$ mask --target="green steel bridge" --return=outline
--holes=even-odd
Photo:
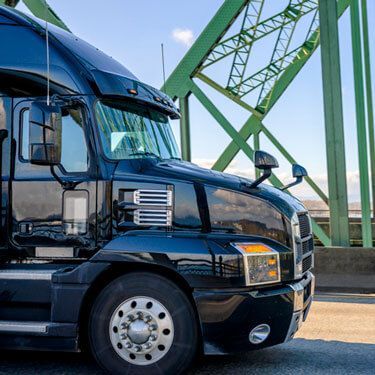
[[[255,150],[259,149],[262,137],[272,144],[290,164],[298,162],[294,157],[269,130],[265,123],[268,115],[320,45],[321,54],[324,102],[326,151],[328,182],[328,196],[311,177],[305,178],[308,184],[329,209],[327,216],[330,220],[313,220],[314,234],[324,246],[348,246],[359,241],[366,247],[373,247],[372,219],[374,209],[375,183],[375,157],[374,122],[369,43],[369,30],[367,8],[367,0],[286,0],[284,9],[273,14],[264,14],[270,0],[225,0],[199,37],[167,80],[163,88],[173,99],[178,100],[182,116],[180,124],[182,157],[187,160],[191,160],[191,135],[189,104],[193,96],[206,109],[215,121],[229,136],[231,140],[214,164],[213,169],[223,172],[241,151],[252,161]],[[355,221],[356,231],[348,229],[353,225],[349,218],[344,135],[342,87],[341,83],[338,20],[346,12],[350,12],[356,115],[356,125],[360,182],[361,210]],[[210,97],[207,87],[247,112],[247,119],[239,131],[226,117]],[[65,24],[44,0],[22,0],[33,14],[69,31]],[[250,62],[254,50],[265,38],[273,33],[273,47],[269,60],[260,68],[253,72]],[[218,80],[213,72],[225,63],[228,68],[227,76]],[[19,0],[0,0],[0,4],[16,6]],[[282,183],[274,173],[270,182],[279,187]],[[301,41],[298,45],[291,43],[296,33]],[[357,232],[357,238],[353,240],[353,232]]]

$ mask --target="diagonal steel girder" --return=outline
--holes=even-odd
[[[316,49],[319,43],[319,38],[316,36],[320,34],[317,29],[311,36],[310,41],[314,42],[313,48],[309,51],[302,47],[301,49],[294,59],[292,64],[288,66],[275,84],[274,89],[270,94],[268,110],[267,112],[261,115],[260,120],[262,120],[273,106],[279,99],[290,84],[298,74]],[[239,151],[233,141],[232,141],[224,151],[213,167],[218,170],[224,170],[234,158]],[[340,17],[348,7],[351,0],[339,0],[338,5],[338,16]],[[252,135],[252,129],[246,125],[239,131],[246,140]],[[255,117],[253,114],[251,117]]]
[[[272,69],[282,71],[285,60],[285,56],[288,52],[290,44],[298,22],[300,20],[303,6],[298,0],[291,0],[289,7],[293,8],[295,11],[294,18],[291,23],[287,17],[284,18],[284,23],[279,32],[269,66],[272,67],[263,83],[260,91],[257,103],[257,107],[260,107],[261,112],[265,112],[268,106],[269,93],[273,88],[273,86],[277,79],[280,73],[272,74]],[[274,63],[274,59],[278,61],[278,64]],[[260,104],[265,100],[266,104]],[[269,77],[270,74],[272,78]]]
[[[263,120],[273,106],[283,94],[287,88],[300,71],[316,49],[319,43],[319,32],[316,17],[310,28],[307,39],[300,48],[289,52],[285,55],[281,71],[276,74],[275,83],[270,91],[266,95],[265,99],[269,102],[267,109],[264,113],[257,108],[253,108],[228,90],[202,74],[202,70],[213,63],[210,59],[212,52],[221,42],[223,36],[243,9],[246,2],[235,1],[226,1],[182,61],[172,74],[163,88],[174,98],[184,98],[191,94],[191,79],[199,78],[236,103],[253,113],[238,133],[246,143],[251,135],[258,135],[262,131],[279,149],[290,162],[294,159],[284,149],[280,150],[282,146],[276,142],[265,128],[261,129]],[[239,147],[239,141],[234,138],[214,165],[213,169],[223,171],[243,147]],[[330,240],[320,227],[314,223],[314,231],[325,245],[330,245]],[[350,0],[338,0],[338,7],[340,17],[349,5]],[[275,17],[271,17],[274,27],[273,31],[269,25],[262,29],[263,33],[267,28],[267,34],[281,28],[280,22],[275,21]],[[326,203],[328,199],[325,195],[312,180],[309,184]],[[303,11],[312,12],[317,10],[317,0]],[[235,4],[239,8],[234,12],[227,11]],[[217,61],[227,56],[218,56]],[[259,83],[262,84],[262,78],[259,74]],[[259,39],[265,34],[260,32]],[[226,27],[222,21],[226,18]],[[263,71],[263,77],[267,77],[267,75]],[[274,78],[269,73],[268,78]],[[211,32],[217,32],[216,36]],[[231,55],[234,51],[229,51]],[[282,55],[279,60],[283,59]]]
[[[23,0],[23,2],[30,10],[33,14],[37,17],[53,24],[68,31],[70,31],[66,25],[61,19],[54,11],[49,5],[46,0]],[[21,0],[0,0],[0,5],[6,5],[12,7],[16,7]]]
[[[277,30],[278,30],[289,23],[293,22],[297,13],[300,17],[317,9],[318,4],[318,0],[298,0],[293,6],[289,6],[283,11],[261,22],[256,25],[256,33],[252,33],[255,26],[251,28],[242,30],[237,34],[215,44],[208,55],[206,61],[202,62],[201,70],[243,49],[247,46]],[[285,22],[285,19],[290,20]]]
[[[216,107],[212,102],[198,86],[191,80],[190,85],[191,91],[198,100],[206,109],[216,120],[219,124],[225,131],[233,140],[240,149],[248,156],[250,160],[254,161],[254,151],[231,124],[223,114]],[[315,221],[312,218],[312,224],[314,232],[322,242],[326,244],[330,244],[330,240],[329,238]],[[270,178],[270,182],[275,186],[279,188],[283,186],[282,182],[278,179],[276,175],[272,174]],[[271,139],[272,133],[268,132],[269,139]],[[262,124],[262,130],[266,130],[266,129]]]
[[[243,81],[253,44],[249,44],[242,50],[237,50],[234,55],[233,62],[229,76],[228,81],[227,88],[230,89],[231,87],[241,85],[242,81]],[[264,0],[250,0],[246,8],[241,29],[248,29],[252,30],[252,38],[257,30],[257,26],[259,23],[263,8],[264,4]]]

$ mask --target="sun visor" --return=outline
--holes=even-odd
[[[180,116],[179,111],[172,100],[167,95],[156,89],[139,81],[122,76],[97,70],[92,70],[91,72],[97,87],[101,95],[105,97],[126,97],[134,99],[138,101],[142,101],[160,109],[164,112],[167,112],[172,119],[178,119]]]

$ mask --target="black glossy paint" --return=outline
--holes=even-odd
[[[2,46],[0,57],[0,131],[7,132],[1,143],[1,187],[0,256],[3,268],[10,267],[10,261],[17,262],[18,269],[29,269],[29,264],[20,263],[26,259],[32,263],[35,259],[36,248],[68,247],[74,249],[74,257],[66,260],[45,256],[40,268],[56,270],[51,282],[7,282],[0,279],[0,319],[29,320],[49,320],[56,325],[45,337],[27,337],[27,347],[78,350],[77,325],[94,287],[101,279],[137,268],[167,274],[192,294],[200,320],[205,351],[210,354],[253,349],[246,341],[250,328],[260,322],[272,325],[272,335],[264,346],[280,343],[285,336],[293,307],[292,290],[285,285],[294,280],[294,257],[291,241],[291,219],[294,214],[305,210],[300,201],[279,190],[263,184],[251,189],[251,180],[201,168],[189,162],[152,158],[112,161],[105,158],[100,144],[94,109],[96,100],[103,98],[130,101],[161,111],[174,118],[178,117],[178,111],[171,100],[161,92],[141,82],[123,66],[80,39],[55,27],[50,27],[51,94],[80,106],[84,115],[83,128],[88,149],[88,171],[83,173],[67,173],[62,166],[51,167],[30,164],[21,154],[22,140],[22,116],[34,99],[45,99],[46,91],[45,30],[40,20],[0,6],[0,39]],[[270,287],[245,288],[243,257],[231,244],[235,242],[261,242],[280,252],[281,282]],[[137,189],[168,189],[173,191],[173,223],[171,227],[155,227],[138,226],[133,223],[134,204],[128,197]],[[64,195],[80,194],[88,197],[87,214],[87,229],[80,235],[66,234],[63,218]],[[17,337],[0,336],[0,346],[17,347]]]

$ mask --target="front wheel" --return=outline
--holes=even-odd
[[[99,364],[112,374],[178,374],[184,372],[190,365],[196,353],[198,336],[195,315],[190,302],[182,290],[169,280],[159,275],[145,272],[133,272],[125,275],[111,282],[99,295],[94,304],[89,321],[89,338],[92,351]]]

